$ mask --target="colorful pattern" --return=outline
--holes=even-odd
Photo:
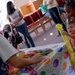
[[[41,48],[45,49],[45,48],[51,48],[53,51],[56,51],[56,54],[52,58],[50,58],[50,63],[41,68],[38,72],[35,71],[30,74],[27,75],[75,75],[75,71],[74,71],[74,68],[71,66],[71,64],[70,64],[69,54],[67,48],[65,47],[64,43],[51,44],[51,45],[48,45],[43,47],[42,46],[38,48],[37,47],[33,49],[34,50],[36,49],[37,50],[38,49],[39,50],[39,48],[41,49]],[[23,75],[25,75],[24,73]],[[32,50],[32,49],[31,49]],[[23,50],[24,51],[24,50]]]
[[[58,51],[56,55],[52,58],[51,62],[40,70],[38,73],[38,75],[71,75],[75,75],[74,69],[73,68],[70,63],[69,56],[68,52],[67,51],[66,47],[62,47],[62,51],[60,52]],[[45,74],[43,74],[43,73],[44,73]]]

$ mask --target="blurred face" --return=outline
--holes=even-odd
[[[75,7],[74,9],[69,6],[65,6],[66,15],[71,15],[71,17],[75,17]]]
[[[72,15],[72,10],[70,6],[65,6],[64,8],[66,12],[66,16],[71,15]]]
[[[66,13],[70,13],[71,11],[71,10],[70,6],[65,6],[65,9]]]
[[[68,27],[68,32],[71,34],[75,34],[75,24],[69,24]]]

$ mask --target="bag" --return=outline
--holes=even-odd
[[[22,43],[23,39],[22,38],[19,34],[17,31],[17,33],[14,37],[13,35],[12,38],[11,42],[14,47],[17,48],[17,45],[21,43]]]
[[[47,6],[42,4],[41,5],[41,9],[43,14],[45,14],[47,11]]]
[[[9,67],[7,62],[4,63],[0,57],[0,75],[8,75]]]
[[[15,36],[16,38],[16,43],[18,44],[22,43],[23,39],[22,38],[19,34],[18,32]]]

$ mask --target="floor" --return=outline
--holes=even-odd
[[[57,37],[58,33],[58,31],[55,27],[55,25],[52,21],[53,26],[51,27],[50,23],[45,24],[46,30],[46,32],[43,31],[41,27],[38,29],[39,33],[37,37],[36,34],[34,32],[30,34],[36,46],[40,46],[50,44],[63,42],[62,38],[60,37],[62,36]],[[24,44],[20,47],[22,48],[26,48],[26,45]]]

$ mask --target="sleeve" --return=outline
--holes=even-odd
[[[0,34],[0,56],[4,62],[6,61],[12,56],[18,52],[8,41],[4,36]]]

